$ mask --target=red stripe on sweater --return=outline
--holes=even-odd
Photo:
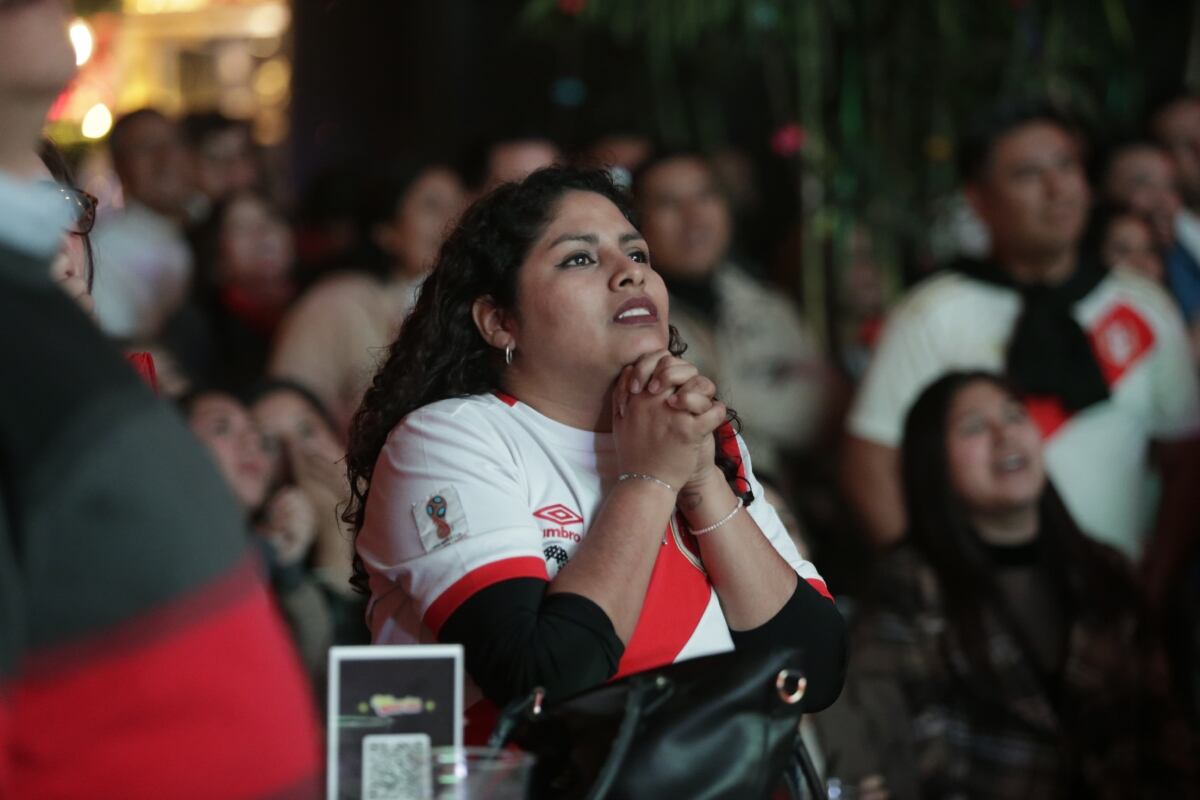
[[[60,671],[72,671],[78,662],[105,658],[110,651],[120,658],[127,652],[221,612],[244,601],[260,587],[263,567],[255,551],[247,550],[239,563],[227,572],[216,577],[206,585],[109,629],[99,630],[64,643],[42,648],[26,656],[21,672],[35,674],[44,679],[52,677]]]
[[[7,754],[8,743],[13,735],[10,706],[11,699],[8,695],[7,690],[4,686],[0,684],[0,798],[16,797],[15,790],[12,784],[12,766]]]
[[[241,584],[231,587],[228,576],[176,605],[186,610],[173,618],[182,623],[168,630],[160,625],[172,613],[160,611],[146,629],[83,649],[57,648],[71,659],[53,665],[45,652],[36,659],[48,672],[24,670],[12,686],[9,742],[11,796],[47,798],[107,797],[142,798],[318,797],[320,746],[310,688],[264,587],[240,571]],[[214,596],[235,590],[236,600],[214,603]],[[205,606],[210,613],[197,615],[195,606]]]

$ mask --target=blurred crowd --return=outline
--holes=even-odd
[[[1200,98],[1181,93],[1152,110],[1141,137],[1100,149],[1060,108],[1016,103],[990,104],[960,145],[963,193],[988,245],[984,256],[961,253],[894,298],[864,229],[840,270],[824,330],[813,330],[794,294],[766,277],[796,272],[787,250],[746,245],[755,177],[743,158],[664,148],[640,134],[611,135],[574,150],[528,132],[488,142],[473,167],[396,157],[383,164],[332,166],[294,198],[282,196],[246,124],[209,111],[176,118],[147,107],[117,119],[106,146],[120,190],[97,201],[99,178],[79,182],[51,141],[37,155],[73,210],[52,275],[162,396],[172,401],[234,495],[320,704],[330,645],[368,643],[363,598],[351,588],[352,534],[342,517],[349,493],[343,459],[351,420],[456,219],[475,197],[555,162],[603,166],[629,190],[687,355],[739,415],[755,468],[801,549],[820,566],[854,627],[843,699],[807,730],[826,775],[872,796],[1063,796],[1062,763],[1072,764],[1069,792],[1127,798],[1152,785],[1173,796],[1191,796],[1200,721],[1200,563],[1196,439],[1200,431]]]

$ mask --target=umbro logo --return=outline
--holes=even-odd
[[[555,524],[561,527],[582,523],[584,520],[580,515],[565,505],[558,503],[536,510],[533,515],[538,518]]]

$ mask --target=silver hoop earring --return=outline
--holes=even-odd
[[[513,348],[511,344],[507,344],[505,348],[505,361],[506,365],[511,365],[513,358]]]

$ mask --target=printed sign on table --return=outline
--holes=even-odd
[[[424,800],[430,796],[430,754],[434,747],[462,747],[463,648],[454,645],[331,647],[329,668],[327,797],[341,800]]]

